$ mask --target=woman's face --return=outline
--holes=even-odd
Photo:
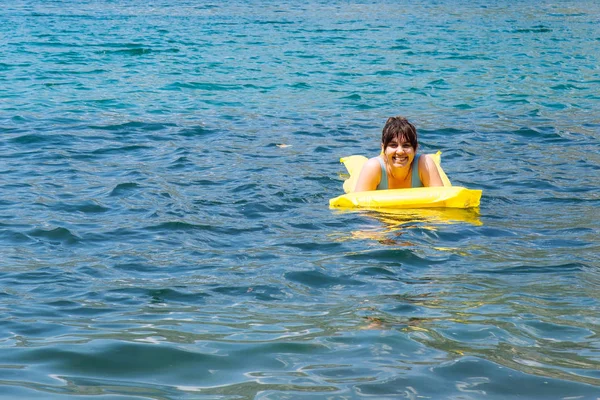
[[[410,166],[415,156],[415,150],[410,143],[403,138],[396,137],[390,142],[384,150],[384,156],[388,165],[393,168],[406,168]]]

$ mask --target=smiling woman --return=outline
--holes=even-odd
[[[388,118],[382,132],[381,144],[382,148],[381,154],[368,160],[363,167],[353,192],[407,188],[444,186],[434,161],[430,156],[417,154],[418,144],[416,128],[404,117],[399,116]]]

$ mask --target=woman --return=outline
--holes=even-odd
[[[382,131],[382,152],[379,156],[369,159],[362,168],[354,192],[362,191],[422,187],[443,186],[442,179],[432,158],[424,154],[417,154],[418,143],[417,138],[417,132],[414,126],[403,117],[389,117]]]

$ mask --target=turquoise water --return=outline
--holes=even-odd
[[[600,4],[592,0],[533,3],[522,1],[393,1],[273,2],[264,0],[217,2],[115,0],[17,1],[2,5],[0,26],[0,398],[205,399],[514,399],[597,399],[600,395],[600,225],[598,221],[600,162]],[[424,152],[443,151],[442,163],[454,184],[484,190],[479,210],[408,211],[394,214],[331,211],[327,200],[341,194],[344,169],[338,158],[352,154],[374,155],[386,117],[405,114],[418,127]]]

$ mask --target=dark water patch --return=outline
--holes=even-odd
[[[138,56],[147,55],[153,52],[152,48],[144,47],[136,47],[132,48],[113,50],[101,50],[96,52],[96,54],[103,55],[117,55],[134,56]]]
[[[31,242],[32,238],[23,233],[7,229],[0,229],[0,238],[6,242],[21,243]]]
[[[540,197],[537,201],[544,203],[550,203],[555,205],[564,204],[577,204],[579,203],[584,204],[588,204],[591,206],[600,205],[600,198],[595,198],[595,193],[590,193],[589,196],[582,196],[578,197],[564,196],[544,197]],[[584,193],[588,191],[586,190]]]
[[[8,276],[12,280],[12,284],[21,284],[25,285],[38,284],[49,284],[72,283],[77,282],[78,278],[73,274],[63,269],[55,267],[44,267],[24,272],[15,273]]]
[[[171,163],[168,168],[172,170],[176,170],[185,169],[189,167],[195,167],[195,166],[194,162],[187,157],[183,156],[178,158],[172,162]]]
[[[549,87],[553,90],[561,91],[564,90],[584,90],[584,88],[571,84],[558,84],[560,85],[556,85]]]
[[[196,186],[210,186],[208,187],[217,186],[221,186],[225,183],[224,182],[216,180],[212,180],[202,179],[201,180],[197,180],[193,181],[193,185]],[[215,202],[215,204],[224,204],[224,202],[220,202],[216,200],[211,200],[199,199],[193,201],[196,202],[203,204],[207,204],[205,202],[209,201],[210,202]]]
[[[547,14],[550,16],[555,17],[582,17],[590,15],[588,13],[580,12],[572,12],[564,11],[566,12],[559,13],[555,13],[551,12]]]
[[[497,102],[513,105],[524,105],[531,104],[529,100],[525,98],[508,98],[504,97],[506,98],[500,98]]]
[[[250,286],[222,286],[212,289],[213,292],[230,296],[233,296],[237,298],[242,297],[251,297],[257,300],[266,301],[281,300],[285,297],[285,293],[278,287],[267,285],[255,285]]]
[[[77,204],[59,203],[52,206],[54,209],[70,213],[74,213],[77,212],[87,214],[93,214],[104,213],[110,211],[110,208],[99,204],[93,201],[87,201]]]
[[[551,274],[558,273],[562,274],[583,272],[589,266],[579,263],[570,263],[566,264],[532,266],[525,265],[510,267],[487,270],[477,269],[473,270],[473,273],[495,274],[507,275],[534,274]]]
[[[313,270],[311,271],[305,271],[289,272],[284,275],[284,279],[297,283],[313,288],[318,289],[335,288],[340,289],[346,286],[358,286],[365,285],[364,282],[354,279],[349,275],[334,276],[326,274],[320,271]]]
[[[440,365],[432,370],[435,381],[446,387],[438,387],[439,393],[443,392],[445,396],[454,393],[458,394],[467,391],[481,395],[491,399],[503,399],[506,395],[503,386],[507,384],[514,388],[511,392],[514,396],[532,399],[544,399],[571,396],[586,398],[593,395],[596,389],[591,385],[575,382],[569,382],[562,380],[548,380],[542,372],[543,368],[523,366],[523,371],[514,368],[519,368],[518,363],[512,363],[510,367],[480,358],[468,356]],[[431,388],[423,387],[423,395],[431,395],[435,393]],[[442,382],[461,382],[457,387],[452,387]],[[533,371],[539,371],[537,376]],[[519,360],[518,356],[514,357]]]
[[[312,88],[312,87],[309,83],[303,82],[296,82],[296,83],[288,85],[285,85],[293,89],[297,89],[306,90]]]
[[[192,232],[212,234],[217,234],[220,236],[204,236],[204,240],[211,242],[230,236],[234,236],[246,233],[263,232],[267,227],[264,225],[250,226],[246,224],[244,226],[216,224],[205,224],[191,223],[179,221],[172,221],[149,226],[139,227],[134,233],[126,229],[122,234],[129,232],[131,234],[147,232],[162,232],[166,234],[178,232]],[[225,244],[225,242],[218,242],[219,245],[228,247],[234,245],[234,243]]]
[[[444,58],[444,59],[449,60],[464,60],[468,61],[479,60],[485,60],[490,61],[494,59],[495,58],[490,57],[490,56],[482,54],[473,54],[471,55],[452,55]]]
[[[344,258],[354,261],[368,261],[375,262],[378,264],[384,263],[389,266],[401,266],[405,263],[411,265],[427,265],[436,264],[440,262],[422,258],[416,255],[414,251],[407,249],[378,249],[376,250],[372,250],[361,252],[344,254]]]
[[[192,138],[197,137],[207,137],[213,136],[218,133],[218,130],[213,129],[202,126],[191,127],[185,128],[179,131],[179,135]]]
[[[125,182],[127,183],[122,183],[117,185],[110,193],[109,196],[112,197],[124,196],[129,195],[138,191],[138,189],[140,189],[143,187],[139,184],[134,182]]]
[[[546,102],[541,102],[541,104],[545,107],[556,110],[564,110],[568,108],[569,108],[570,105],[565,103],[557,102],[552,103]],[[574,103],[573,106],[577,107],[576,103],[575,105]]]
[[[402,75],[406,75],[406,73],[405,71],[391,70],[382,70],[378,71],[375,71],[375,75],[378,76],[387,76]]]
[[[454,105],[455,108],[463,110],[467,110],[472,109],[477,107],[464,103],[460,103],[462,104],[458,104]]]
[[[361,269],[358,273],[359,275],[363,275],[371,277],[376,277],[382,279],[400,280],[401,279],[397,277],[396,273],[389,268],[380,266],[378,267],[366,267]]]
[[[530,28],[523,28],[515,29],[514,32],[517,33],[546,33],[554,31],[550,28],[543,25],[538,25]]]
[[[515,177],[515,179],[507,180],[507,184],[509,181],[511,185],[518,187],[526,188],[523,190],[515,191],[512,193],[531,193],[538,190],[558,190],[558,188],[555,184],[555,181],[536,179],[524,179],[521,177]]]
[[[30,341],[40,338],[42,339],[52,335],[59,335],[64,333],[65,329],[63,325],[59,323],[47,323],[37,320],[35,324],[26,323],[22,323],[15,321],[4,321],[0,323],[0,330],[6,330],[15,336],[26,337]]]
[[[327,153],[332,153],[333,149],[329,147],[321,146],[319,146],[314,149],[315,154],[316,153],[324,153],[329,154]]]
[[[143,228],[144,230],[153,231],[177,232],[184,231],[201,231],[214,232],[220,230],[218,227],[212,225],[204,224],[194,224],[185,222],[177,221],[170,222],[165,222],[157,225],[149,226]]]
[[[559,133],[552,127],[542,127],[536,128],[526,127],[522,127],[516,130],[507,133],[513,135],[520,137],[527,138],[535,138],[537,141],[541,138],[549,139],[553,139],[561,141],[565,141],[561,137]]]
[[[104,265],[94,264],[88,265],[80,265],[75,268],[76,273],[84,276],[84,279],[94,278],[95,279],[102,279],[111,277],[113,271],[108,267]]]
[[[560,324],[534,320],[530,321],[525,321],[520,327],[536,337],[557,342],[578,342],[583,343],[587,340],[594,337],[594,332],[589,329],[584,329],[574,326]]]
[[[61,134],[43,134],[35,133],[33,134],[28,134],[15,137],[9,140],[10,142],[23,145],[44,144],[49,144],[60,145],[66,143],[71,143],[79,141],[76,136]]]
[[[377,107],[376,105],[366,104],[356,104],[352,106],[359,110],[365,110],[376,109]]]
[[[339,248],[342,245],[339,243],[335,243],[333,242],[324,244],[322,243],[318,243],[302,241],[295,242],[285,242],[281,245],[294,248],[305,251],[314,251],[316,250],[325,251],[329,249]]]
[[[227,370],[232,371],[240,368],[249,361],[245,362],[235,357],[229,357],[192,351],[172,346],[157,346],[151,345],[100,341],[93,349],[89,348],[75,347],[69,350],[59,348],[33,349],[7,357],[7,361],[31,362],[35,360],[39,363],[45,364],[61,374],[70,373],[86,376],[95,376],[127,378],[147,378],[165,374],[164,365],[177,365],[177,370],[166,374],[174,378],[178,376],[205,380],[211,376],[211,369]],[[271,358],[257,356],[251,361],[272,368],[280,367],[282,363]]]
[[[161,266],[154,264],[149,260],[146,262],[118,262],[113,265],[114,270],[121,271],[133,274],[137,273],[142,274],[146,274],[161,273],[163,268]],[[133,235],[129,235],[119,234],[119,237],[123,238],[135,236]],[[136,235],[136,237],[141,239],[143,237],[140,235]]]
[[[126,288],[111,289],[101,292],[89,293],[88,296],[94,299],[120,305],[149,304],[178,303],[194,304],[203,302],[206,298],[212,296],[207,292],[196,292],[192,290],[184,290],[186,287],[176,287],[160,289],[156,288],[130,287]],[[133,264],[126,265],[124,264],[118,264],[118,269],[128,270]]]
[[[46,241],[52,244],[66,244],[71,245],[79,243],[82,240],[78,236],[72,233],[69,229],[62,227],[58,227],[56,228],[47,230],[45,229],[34,229],[27,232],[28,236],[44,241]]]
[[[307,230],[316,231],[320,229],[322,229],[321,228],[317,222],[305,222],[303,223],[290,223],[289,226],[298,229],[303,230]]]
[[[116,131],[124,133],[152,131],[158,131],[169,128],[178,126],[173,123],[160,123],[148,122],[132,121],[130,122],[122,123],[118,124],[102,125],[90,125],[89,128],[93,129],[111,131]]]
[[[298,130],[292,133],[295,135],[305,136],[316,137],[325,137],[326,135],[325,133],[318,131]]]
[[[222,84],[207,82],[176,82],[168,85],[163,89],[168,90],[175,90],[186,89],[201,90],[211,92],[238,91],[240,91],[243,87],[242,85],[234,84]]]
[[[147,290],[147,296],[151,298],[151,303],[156,304],[171,303],[201,304],[206,297],[210,297],[210,294],[201,292],[201,293],[186,292],[180,289],[168,288],[162,289],[153,289]]]
[[[438,79],[431,81],[427,83],[427,85],[436,86],[436,87],[443,86],[448,86],[448,83],[443,79]]]
[[[254,23],[258,25],[293,25],[297,22],[293,21],[277,20],[276,20],[255,20]]]
[[[70,316],[81,316],[94,317],[105,314],[115,311],[111,308],[107,307],[96,307],[88,305],[83,305],[77,302],[64,300],[49,301],[45,305],[52,307],[58,310],[62,313],[66,313]]]
[[[281,213],[291,208],[282,204],[276,204],[270,205],[260,202],[243,202],[245,203],[238,208],[239,213],[247,218],[252,219],[264,219],[264,214],[273,213]]]

